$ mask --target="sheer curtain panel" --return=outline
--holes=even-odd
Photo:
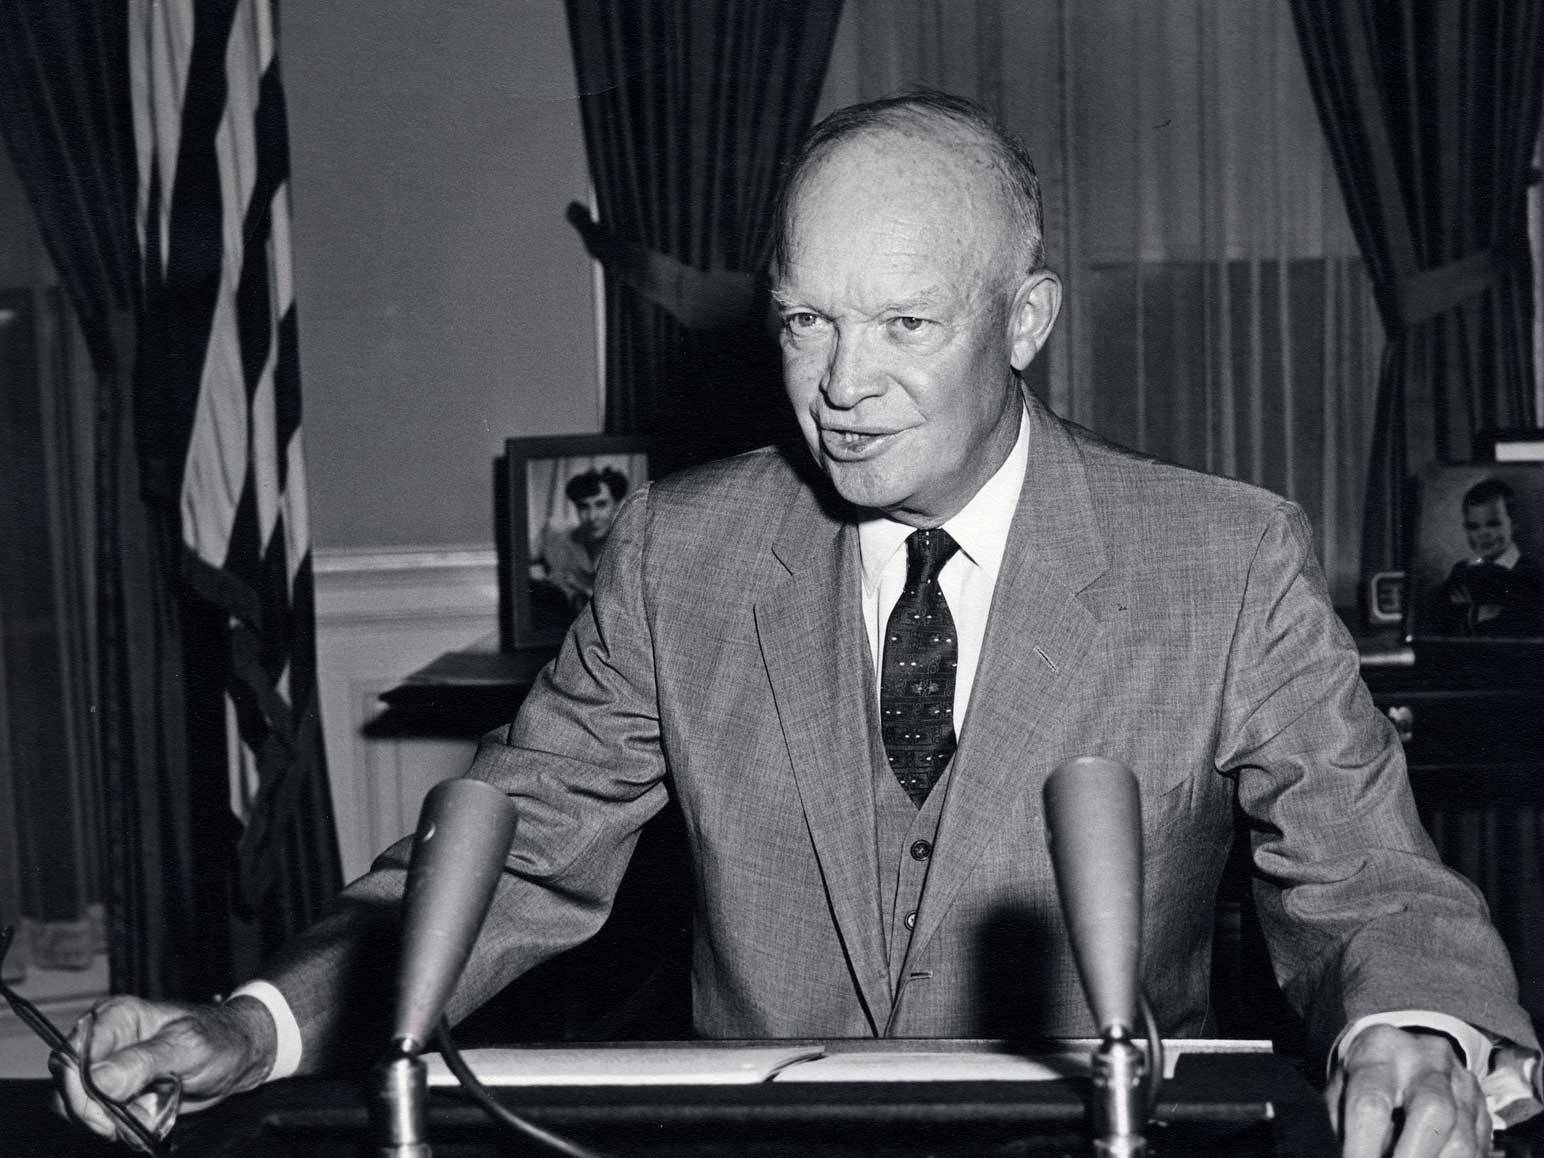
[[[1337,603],[1356,603],[1363,481],[1379,353],[1377,315],[1315,114],[1288,10],[1272,0],[1071,0],[1029,5],[997,0],[854,0],[862,96],[877,96],[912,83],[946,88],[980,100],[1027,143],[1043,178],[1049,260],[1066,281],[1062,321],[1029,381],[1059,412],[1124,443],[1174,461],[1258,483],[1300,502],[1309,513]]]

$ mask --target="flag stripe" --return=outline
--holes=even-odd
[[[248,468],[249,409],[243,383],[240,338],[235,319],[235,302],[226,294],[216,300],[215,312],[207,332],[203,374],[182,475],[181,503],[184,540],[199,558],[214,567],[224,565]]]
[[[163,293],[156,346],[148,348],[156,363],[156,390],[144,392],[136,399],[141,429],[154,433],[154,440],[142,443],[147,486],[153,494],[171,498],[181,493],[188,444],[201,413],[200,399],[208,361],[227,359],[233,351],[228,346],[213,360],[212,332],[228,343],[228,319],[215,320],[221,298],[223,201],[216,143],[226,97],[225,50],[235,11],[235,0],[202,0],[192,8],[192,34],[180,93],[164,91],[179,81],[178,73],[152,72],[156,109],[170,108],[180,99],[180,117],[157,117],[157,150],[163,147],[162,133],[175,123],[177,136],[172,182],[161,184],[165,218],[162,286],[147,288]],[[176,11],[185,5],[164,0],[152,7],[151,33],[159,38],[150,51],[152,69],[175,69],[180,58],[183,17]],[[203,415],[206,426],[218,417],[221,432],[231,430],[229,409],[216,405],[216,413]],[[199,472],[207,485],[215,485],[229,474],[210,468]]]
[[[185,580],[193,591],[222,611],[228,653],[223,700],[229,740],[222,797],[244,825],[237,854],[240,896],[254,906],[291,872],[282,860],[286,847],[310,847],[332,868],[337,858],[316,700],[314,610],[301,422],[298,338],[290,251],[287,131],[271,0],[134,0],[133,17],[143,41],[133,52],[135,122],[142,176],[139,204],[147,257],[146,357],[154,362],[156,388],[140,412],[146,428],[155,431],[152,475],[180,512]],[[332,886],[336,869],[312,896],[319,903]]]

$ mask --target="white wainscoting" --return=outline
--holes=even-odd
[[[359,876],[378,852],[415,827],[423,796],[435,782],[464,772],[473,752],[470,741],[366,737],[362,729],[385,708],[378,697],[412,672],[450,650],[466,647],[497,632],[498,592],[496,557],[493,548],[320,550],[314,554],[319,688],[327,758],[345,880]]]

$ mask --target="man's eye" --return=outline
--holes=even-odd
[[[792,330],[796,331],[812,329],[820,323],[820,316],[810,311],[800,311],[789,314],[785,319],[785,324]]]
[[[926,319],[914,316],[900,316],[894,319],[894,325],[905,332],[910,333],[918,333],[928,325]]]

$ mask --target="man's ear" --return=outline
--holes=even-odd
[[[1047,268],[1027,275],[1020,283],[1010,307],[1009,326],[1010,361],[1014,369],[1023,372],[1046,342],[1057,318],[1061,302],[1061,284],[1058,276]]]

